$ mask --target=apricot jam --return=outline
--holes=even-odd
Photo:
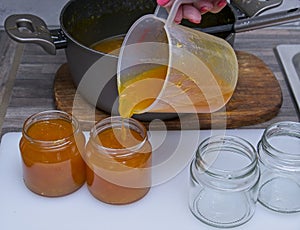
[[[208,113],[217,109],[223,102],[227,102],[233,93],[234,89],[232,86],[220,77],[211,75],[212,76],[201,83],[201,87],[199,87],[199,83],[185,74],[173,68],[169,68],[172,73],[172,77],[170,77],[166,81],[168,66],[161,65],[132,76],[127,76],[123,78],[128,80],[121,81],[118,87],[119,97],[119,112],[122,117],[130,117],[134,114],[140,114],[145,112],[182,113]],[[218,91],[220,91],[221,98],[218,97]],[[160,98],[162,91],[164,96]],[[144,68],[142,64],[140,68]]]
[[[22,160],[24,184],[33,192],[43,196],[55,197],[70,194],[79,188],[85,183],[86,173],[85,163],[81,155],[84,149],[85,143],[85,138],[79,127],[79,122],[69,114],[59,111],[52,110],[38,113],[33,115],[26,120],[23,126],[22,137],[19,144]]]
[[[119,55],[119,52],[123,42],[124,38],[123,34],[118,36],[110,37],[111,38],[104,39],[93,44],[89,47],[97,51],[109,54]]]
[[[98,122],[91,131],[85,154],[85,159],[87,166],[87,185],[90,192],[97,199],[106,203],[113,204],[126,204],[131,203],[140,199],[146,195],[150,189],[151,183],[152,148],[147,136],[147,132],[144,126],[137,121],[131,118],[127,119],[123,119],[119,117],[110,117]]]

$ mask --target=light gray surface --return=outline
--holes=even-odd
[[[59,24],[59,18],[60,12],[63,7],[68,0],[0,0],[0,28],[2,27],[3,28],[5,17],[6,19],[9,15],[16,14],[25,13],[34,14],[43,18],[49,27],[56,26],[60,25]]]
[[[283,44],[276,47],[280,60],[284,68],[288,82],[289,82],[290,88],[294,96],[299,112],[300,110],[300,72],[299,68],[300,62],[300,44],[298,45],[289,45]]]

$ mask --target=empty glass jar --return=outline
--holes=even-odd
[[[189,204],[191,212],[200,220],[205,223],[217,227],[233,227],[241,225],[250,219],[254,215],[258,194],[258,182],[260,173],[257,162],[258,161],[256,152],[252,145],[246,141],[238,137],[232,136],[213,136],[203,141],[198,148],[196,155],[190,166],[190,191]]]
[[[300,123],[294,122],[278,122],[268,127],[265,131],[258,145],[259,160],[261,171],[261,178],[259,196],[260,203],[272,210],[287,213],[300,211]]]

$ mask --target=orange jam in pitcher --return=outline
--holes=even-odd
[[[226,103],[233,94],[234,88],[225,81],[213,75],[201,84],[200,88],[193,78],[192,79],[185,74],[175,69],[171,68],[172,75],[166,83],[165,79],[167,75],[168,67],[164,65],[160,65],[160,66],[147,70],[135,76],[130,77],[129,80],[121,82],[119,85],[119,112],[122,117],[130,117],[134,114],[138,114],[150,111],[150,112],[203,113],[207,113],[215,111]]]
[[[152,103],[156,100],[162,88],[164,83],[164,79],[167,73],[167,66],[160,66],[155,68],[148,70],[134,77],[120,85],[119,89],[119,112],[121,116],[125,118],[130,117],[134,114],[138,114],[145,110],[146,108],[150,107]]]
[[[197,69],[199,73],[195,74],[192,69],[196,67],[187,63],[190,66],[185,73],[163,64],[140,64],[120,72],[121,77],[118,82],[119,102],[119,112],[122,118],[126,118],[130,117],[134,114],[140,114],[146,112],[175,113],[207,113],[214,112],[228,102],[233,93],[235,86],[232,81],[227,81],[215,74],[199,59],[197,63]],[[120,35],[102,40],[92,45],[91,48],[100,52],[118,55],[125,36]],[[181,60],[190,60],[187,56],[186,52],[182,52]],[[179,49],[184,48],[177,44]],[[215,65],[215,63],[211,63],[212,67]]]
[[[84,149],[85,143],[85,137],[80,129],[78,121],[69,114],[59,111],[45,111],[33,115],[26,120],[23,127],[22,137],[19,145],[22,159],[23,173],[23,178],[26,186],[32,191],[40,195],[52,197],[65,195],[73,192],[82,186],[85,182],[86,168],[81,153]]]
[[[119,117],[109,117],[98,122],[91,131],[89,140],[86,149],[86,153],[84,158],[87,164],[87,183],[90,193],[99,200],[111,204],[124,204],[131,203],[140,199],[147,194],[151,186],[151,162],[152,149],[147,137],[147,132],[144,126],[140,123],[132,118],[126,119]]]

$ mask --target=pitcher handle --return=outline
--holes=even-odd
[[[157,6],[154,13],[155,16],[163,19],[167,19],[168,15],[168,14],[167,10],[163,7],[162,7],[159,5],[157,5]]]

